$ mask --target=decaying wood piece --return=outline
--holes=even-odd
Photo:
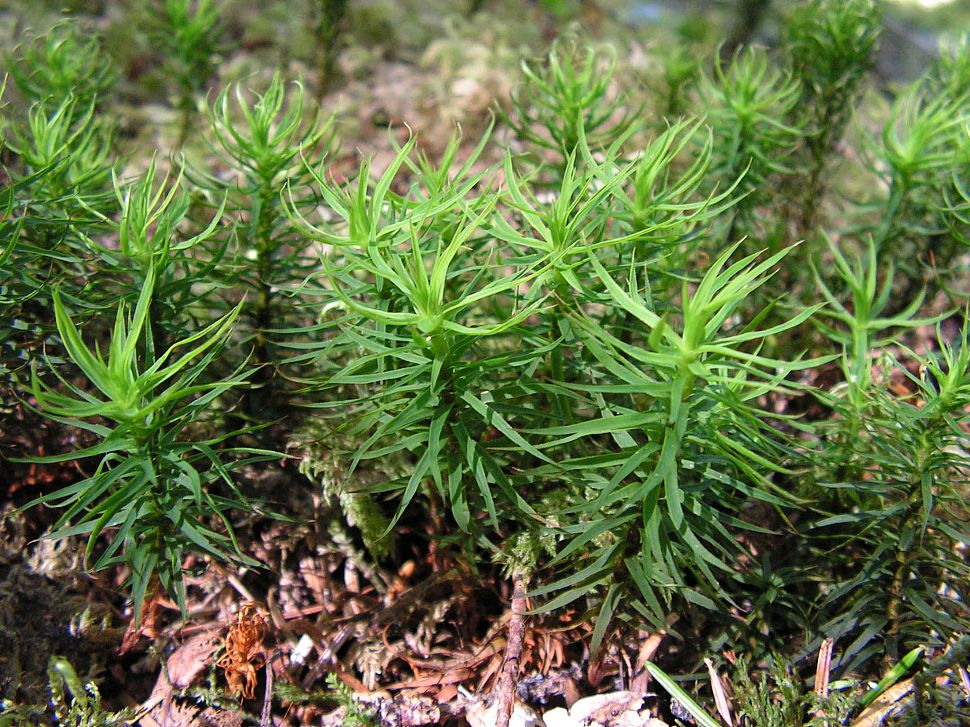
[[[908,679],[889,688],[881,695],[852,722],[852,727],[878,727],[893,714],[902,711],[913,698],[914,686],[912,679]]]
[[[558,707],[544,713],[542,717],[546,727],[668,727],[666,723],[651,716],[648,709],[643,708],[644,696],[628,690],[585,697],[579,700],[568,710]]]

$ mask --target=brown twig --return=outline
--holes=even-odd
[[[827,638],[822,641],[819,651],[813,689],[816,695],[823,700],[828,698],[829,694],[829,687],[831,662],[834,645],[834,639]],[[815,712],[815,716],[820,719],[824,719],[826,715],[825,709],[820,706]]]
[[[260,727],[273,727],[272,710],[273,679],[274,675],[271,659],[267,659],[265,666],[265,690],[260,722]]]
[[[510,722],[515,700],[516,684],[525,635],[525,624],[527,577],[520,569],[513,573],[513,590],[507,636],[507,643],[502,673],[496,687],[497,709],[495,727],[508,727]]]
[[[833,638],[825,638],[820,647],[817,662],[814,684],[814,691],[820,698],[824,699],[828,697],[831,661],[834,643]]]

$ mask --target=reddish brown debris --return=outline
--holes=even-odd
[[[267,634],[266,620],[260,608],[255,603],[249,602],[240,609],[236,621],[231,625],[225,640],[226,653],[217,661],[217,666],[223,669],[231,692],[237,694],[248,700],[254,699],[257,682],[257,671],[266,664],[266,656],[263,642]]]

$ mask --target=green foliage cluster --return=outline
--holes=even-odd
[[[96,37],[88,36],[84,28],[72,23],[61,23],[45,34],[34,38],[15,54],[5,53],[9,73],[27,102],[53,102],[54,106],[71,96],[82,108],[91,105],[113,86],[119,74],[109,57],[105,56]]]
[[[615,95],[610,83],[616,67],[616,54],[612,49],[598,50],[580,44],[574,37],[555,43],[542,65],[534,67],[524,60],[522,65],[523,79],[513,98],[514,113],[505,120],[519,138],[537,147],[554,150],[564,161],[576,152],[581,136],[585,136],[593,146],[603,146],[635,122],[638,110],[628,104],[630,99]]]
[[[51,697],[49,707],[2,704],[3,710],[0,714],[0,727],[49,724],[51,713],[57,724],[66,727],[114,727],[131,724],[135,716],[133,710],[125,709],[115,712],[105,709],[102,703],[102,695],[94,682],[83,683],[69,661],[62,656],[52,656],[48,666],[48,677]]]
[[[702,103],[712,127],[718,135],[713,176],[723,187],[741,178],[741,191],[744,195],[734,206],[735,217],[726,234],[729,241],[740,235],[751,234],[758,242],[766,241],[773,248],[772,230],[754,231],[754,218],[773,198],[771,180],[795,171],[783,161],[792,154],[804,137],[799,121],[788,122],[800,100],[800,85],[790,72],[776,68],[765,52],[756,47],[748,47],[737,53],[725,70],[720,60],[715,60],[713,76],[701,75],[699,85]]]
[[[192,121],[197,108],[197,98],[206,87],[215,70],[221,45],[222,31],[220,22],[221,0],[155,0],[151,9],[156,25],[151,38],[161,52],[167,76],[170,80],[179,115],[178,146],[183,146],[192,130]]]
[[[475,565],[489,558],[528,567],[535,607],[546,612],[569,607],[593,624],[592,653],[626,629],[667,628],[673,611],[718,647],[731,638],[747,643],[758,659],[796,634],[809,651],[826,635],[839,639],[835,668],[867,674],[919,647],[936,651],[967,629],[970,360],[965,285],[970,234],[970,104],[966,56],[948,51],[877,120],[858,109],[859,150],[848,160],[839,152],[869,80],[880,20],[873,2],[812,0],[793,11],[779,53],[746,46],[728,58],[690,59],[674,54],[657,97],[616,83],[617,54],[563,38],[539,61],[527,61],[511,107],[477,139],[452,138],[434,155],[417,135],[394,139],[391,159],[353,158],[332,141],[333,125],[284,74],[229,84],[195,113],[218,56],[219,3],[164,0],[159,50],[171,69],[181,146],[210,150],[169,161],[157,154],[134,175],[108,103],[117,73],[78,29],[63,24],[10,57],[22,108],[5,107],[0,266],[4,373],[22,399],[57,423],[86,432],[78,450],[33,461],[85,461],[84,478],[32,501],[60,511],[51,537],[83,536],[93,568],[125,567],[137,615],[149,591],[160,586],[185,606],[184,568],[189,556],[254,565],[235,541],[234,522],[262,507],[247,495],[247,483],[273,452],[251,445],[274,425],[300,445],[303,472],[322,482],[375,557],[395,558],[394,530],[404,522],[427,517],[436,535]],[[807,703],[781,677],[748,684],[752,720],[782,723],[766,695],[781,688],[803,714]],[[341,3],[320,3],[322,33],[344,21]],[[855,179],[868,181],[849,196],[835,194]]]
[[[786,46],[793,73],[799,81],[802,92],[798,102],[806,107],[803,134],[804,142],[799,151],[807,172],[807,180],[803,180],[800,227],[801,235],[809,234],[814,226],[819,204],[831,177],[826,168],[839,158],[833,153],[835,145],[841,140],[874,62],[880,29],[878,6],[870,0],[854,0],[839,3],[828,0],[814,0],[796,6],[786,26],[787,32]]]
[[[341,721],[342,727],[375,727],[379,724],[379,720],[374,712],[359,702],[352,689],[335,674],[330,672],[326,679],[326,684],[333,694],[337,702],[345,711]]]

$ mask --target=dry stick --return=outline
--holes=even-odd
[[[513,591],[511,603],[511,614],[508,627],[507,644],[503,668],[500,679],[496,687],[497,709],[495,727],[509,727],[516,695],[516,681],[519,669],[525,634],[525,624],[527,577],[520,569],[513,572]]]
[[[871,704],[851,723],[851,727],[880,727],[892,713],[901,708],[904,700],[909,703],[913,702],[915,689],[913,679],[908,679],[889,688]]]
[[[833,638],[825,638],[821,644],[818,656],[813,690],[820,698],[824,699],[828,697],[831,661],[834,644]]]
[[[273,676],[272,658],[266,660],[265,669],[265,690],[260,722],[260,727],[273,727],[272,712]]]
[[[829,688],[831,661],[834,644],[834,639],[830,638],[825,638],[821,644],[817,660],[817,664],[813,689],[816,695],[821,699],[827,699],[829,694]],[[825,710],[821,707],[815,712],[815,716],[821,719],[825,717]]]
[[[242,583],[236,576],[227,573],[227,582],[244,598],[248,601],[253,602],[257,601],[253,595]]]

